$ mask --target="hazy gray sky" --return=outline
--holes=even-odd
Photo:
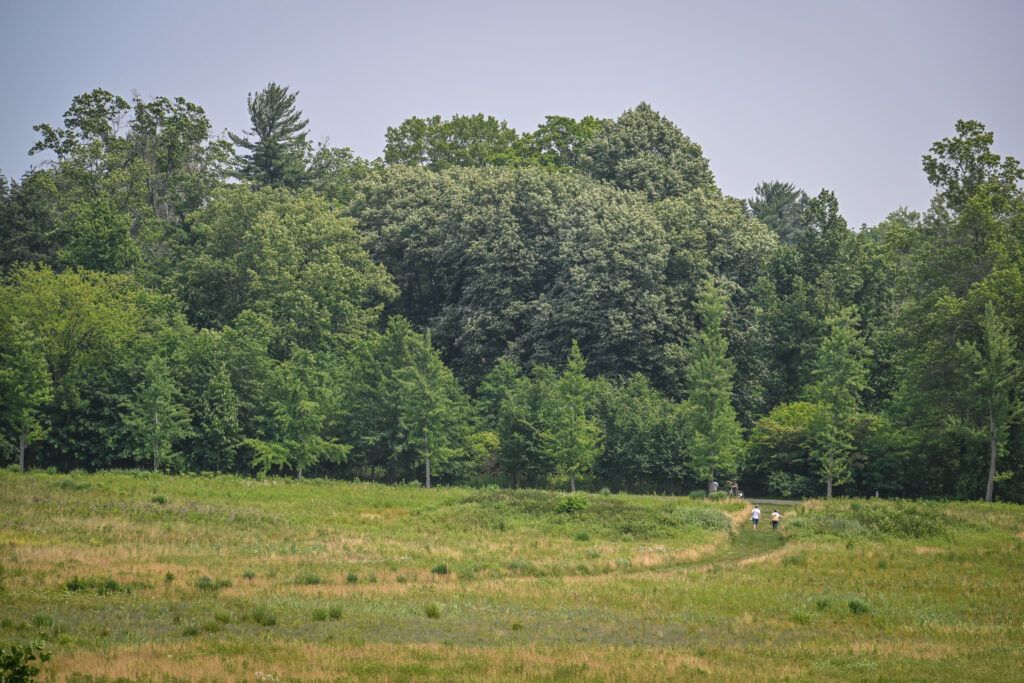
[[[301,91],[298,104],[310,120],[312,136],[372,158],[382,153],[386,128],[414,115],[487,112],[521,131],[533,129],[548,114],[612,117],[645,100],[702,146],[721,186],[729,194],[747,198],[761,179],[785,179],[813,193],[823,187],[835,190],[850,224],[875,223],[897,207],[926,208],[931,192],[920,169],[920,158],[934,140],[950,135],[957,118],[978,118],[995,132],[997,152],[1024,157],[1024,1],[847,1],[707,0],[703,2],[585,1],[257,2],[196,2],[0,0],[0,43],[4,56],[0,79],[0,169],[14,177],[38,161],[25,153],[35,140],[32,124],[58,121],[74,95],[100,86],[118,94],[183,96],[205,107],[216,131],[247,128],[246,95],[273,80]]]

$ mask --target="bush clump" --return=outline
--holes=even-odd
[[[448,565],[444,563],[440,563],[431,569],[431,572],[438,575],[445,575],[449,574],[449,569]]]
[[[872,538],[885,536],[918,539],[946,535],[952,521],[934,505],[928,503],[892,500],[868,499],[849,501],[828,501],[817,507],[802,511],[789,525],[790,530],[797,534],[805,532],[851,538],[861,537]]]
[[[102,596],[118,592],[131,593],[131,588],[127,585],[122,585],[116,580],[110,577],[100,578],[85,578],[76,576],[65,583],[65,588],[70,592],[95,591],[97,595]]]
[[[586,497],[582,494],[569,494],[563,498],[559,505],[559,511],[568,514],[574,514],[584,511],[589,507],[589,503]]]
[[[435,603],[431,603],[426,605],[424,609],[425,616],[430,619],[440,619],[441,615],[441,610],[439,606]]]
[[[867,614],[870,610],[868,604],[856,598],[849,601],[848,606],[851,613],[856,614]]]
[[[727,516],[721,512],[717,510],[705,507],[684,507],[678,512],[679,523],[683,526],[701,529],[711,531],[727,531],[731,528],[731,524]]]
[[[257,624],[268,627],[276,625],[276,617],[270,609],[264,606],[255,607],[250,614],[250,619]]]
[[[213,592],[231,586],[231,581],[226,579],[213,579],[208,576],[203,576],[195,581],[195,587],[199,590]]]
[[[14,645],[7,647],[0,648],[0,680],[5,681],[17,682],[34,680],[41,670],[34,662],[44,663],[50,659],[51,655],[46,649],[44,643],[36,640],[26,645],[20,646]]]

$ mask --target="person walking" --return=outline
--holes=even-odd
[[[755,531],[758,529],[758,525],[760,517],[760,510],[759,506],[755,504],[751,514],[751,518],[753,526]]]
[[[776,508],[771,515],[771,523],[773,531],[777,530],[781,516],[778,510]]]

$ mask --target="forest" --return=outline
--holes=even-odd
[[[914,497],[1024,501],[1021,358],[1024,351],[1024,175],[1016,159],[993,152],[994,136],[980,121],[953,121],[950,135],[922,151],[922,170],[935,192],[923,213],[896,207],[878,226],[849,227],[832,192],[766,179],[745,199],[723,194],[698,143],[644,102],[612,119],[548,116],[535,130],[521,133],[489,114],[413,117],[387,129],[383,157],[367,161],[346,148],[311,141],[296,91],[272,82],[247,99],[251,128],[218,136],[201,106],[181,98],[128,98],[100,89],[74,96],[61,122],[36,125],[38,163],[20,178],[0,177],[0,460],[16,469],[88,470],[142,468],[162,471],[335,478],[392,483],[459,484],[685,494],[732,478],[749,495]]]

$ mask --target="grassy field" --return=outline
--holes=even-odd
[[[0,647],[43,638],[54,657],[42,666],[41,680],[107,681],[124,680],[654,680],[1024,680],[1024,507],[1003,504],[858,501],[811,502],[785,511],[782,532],[749,529],[746,505],[665,497],[379,486],[370,484],[119,473],[61,475],[0,471]]]

